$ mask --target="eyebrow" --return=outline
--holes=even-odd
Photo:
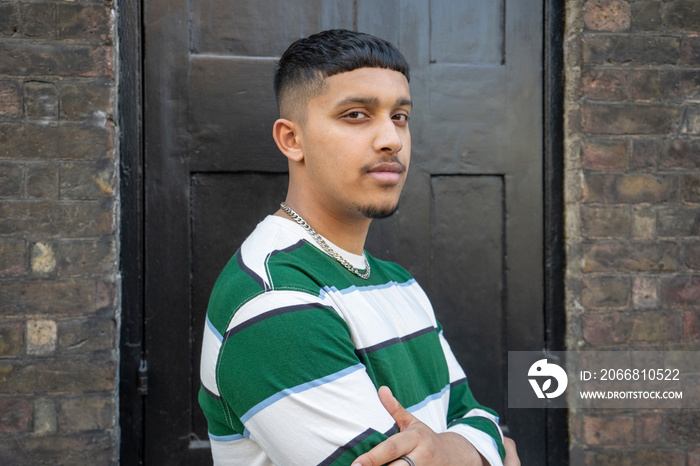
[[[335,107],[340,107],[351,104],[358,104],[372,107],[373,106],[375,107],[379,105],[379,99],[376,97],[350,96],[340,101]],[[412,107],[412,102],[409,98],[405,97],[401,97],[397,99],[396,104],[397,107],[403,106],[407,106]]]

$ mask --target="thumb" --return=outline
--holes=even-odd
[[[417,421],[415,417],[403,408],[403,407],[393,395],[388,386],[383,386],[378,389],[378,396],[383,406],[396,422],[400,431],[404,430],[414,422]]]

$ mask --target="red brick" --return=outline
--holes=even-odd
[[[19,6],[15,3],[4,2],[0,4],[0,36],[7,37],[11,37],[18,33],[20,24],[19,15]]]
[[[98,199],[106,197],[112,197],[114,194],[114,176],[115,168],[113,160],[105,158],[89,163],[66,163],[61,166],[60,171],[60,193],[61,199]]]
[[[678,201],[680,197],[680,181],[675,175],[630,174],[616,175],[585,173],[584,182],[585,182],[583,195],[585,203],[604,203],[608,204],[629,203],[649,203],[658,204]]]
[[[67,83],[62,85],[60,89],[60,100],[62,116],[69,120],[92,119],[103,119],[112,113],[112,81],[104,79],[96,79],[88,82],[82,81],[75,83]]]
[[[666,419],[666,431],[665,440],[667,444],[676,445],[696,445],[700,444],[700,429],[697,428],[700,423],[700,412],[692,411],[682,411],[676,413]]]
[[[662,71],[660,75],[660,83],[661,97],[678,102],[691,101],[697,101],[700,97],[700,70],[675,70],[671,71]]]
[[[650,414],[646,415],[637,415],[634,420],[635,428],[635,444],[658,444],[661,439],[662,417],[658,414]]]
[[[679,30],[693,32],[700,32],[700,4],[695,0],[677,0],[672,2],[668,2],[664,11],[664,25],[670,30]]]
[[[51,160],[94,160],[112,153],[114,146],[112,133],[108,129],[87,125],[0,125],[0,158],[5,158],[46,161]]]
[[[113,420],[114,416],[113,411],[114,407],[110,398],[103,396],[87,396],[67,399],[62,401],[58,412],[58,426],[60,431],[69,433],[89,431],[93,430],[104,431],[113,427]]]
[[[0,54],[3,58],[0,62],[0,75],[17,76],[80,76],[89,77],[102,76],[113,77],[111,49],[102,45],[80,44],[56,42],[14,41],[12,42],[0,42]]]
[[[657,167],[658,153],[658,143],[657,139],[634,139],[632,142],[631,158],[630,163],[630,168],[637,169],[653,169]]]
[[[22,103],[19,83],[12,81],[2,80],[4,81],[0,81],[0,116],[20,116],[22,113]]]
[[[22,349],[24,326],[19,322],[0,322],[0,357],[15,357],[20,355]]]
[[[28,436],[21,439],[13,438],[0,440],[0,464],[16,466],[33,466],[39,464],[50,464],[54,466],[99,465],[116,464],[114,452],[117,447],[113,430],[103,432],[93,432],[68,435],[42,436]],[[41,458],[40,462],[33,460],[37,458]]]
[[[627,141],[623,140],[589,140],[584,142],[582,152],[582,163],[584,168],[595,170],[617,170],[626,169],[629,164]]]
[[[29,119],[50,119],[57,120],[58,116],[58,92],[55,85],[51,83],[39,82],[28,82],[24,84],[25,106],[25,113]]]
[[[650,312],[638,312],[633,315],[634,324],[629,337],[629,341],[642,342],[659,342],[680,341],[683,337],[683,316],[675,312]]]
[[[635,324],[634,320],[625,313],[619,312],[608,314],[584,314],[582,317],[582,325],[583,337],[589,344],[594,345],[621,344],[628,341],[632,333]]]
[[[23,167],[14,163],[0,163],[0,197],[20,197],[23,186]]]
[[[626,72],[620,70],[590,69],[582,72],[582,92],[585,97],[592,100],[617,101],[623,101],[627,99],[627,85]]]
[[[636,101],[651,101],[658,100],[660,96],[660,78],[658,70],[643,70],[630,72],[628,80],[630,89],[630,97]]]
[[[672,276],[662,280],[661,285],[661,302],[670,308],[679,307],[685,307],[697,308],[700,304],[700,276]]]
[[[700,65],[700,36],[688,36],[684,37],[681,48],[681,60],[684,64],[691,65]]]
[[[662,25],[662,6],[660,1],[644,1],[631,4],[631,31],[654,31],[660,29]]]
[[[630,302],[631,292],[631,287],[629,279],[620,277],[586,277],[582,279],[581,296],[583,306],[586,310],[595,309],[611,310],[628,308]]]
[[[700,341],[700,313],[697,311],[689,311],[684,313],[683,317],[684,325],[684,340],[686,341],[695,342]]]
[[[0,401],[0,434],[17,434],[29,431],[32,411],[32,405],[30,401],[26,399],[6,399]]]
[[[64,242],[60,244],[59,254],[60,258],[59,275],[66,277],[84,277],[99,276],[108,277],[114,272],[114,263],[115,257],[114,246],[111,241],[101,240],[94,240],[92,241],[74,241]]]
[[[688,453],[688,466],[700,466],[700,449],[696,449],[694,450],[690,450]]]
[[[0,240],[0,277],[17,277],[26,274],[27,270],[27,260],[26,243],[22,240]]]
[[[105,392],[114,390],[115,386],[116,365],[111,356],[96,355],[85,358],[67,359],[42,358],[41,363],[0,360],[0,381],[6,393],[23,394],[50,393],[69,394],[80,394],[90,392]]]
[[[659,153],[659,166],[663,168],[673,168],[696,169],[700,168],[700,157],[697,156],[700,152],[700,140],[678,139],[663,141]]]
[[[643,34],[596,34],[583,36],[583,59],[585,63],[598,65],[611,64],[639,65],[643,66],[668,64],[672,65],[676,64],[680,57],[681,42],[679,38],[667,36],[651,36]]]
[[[92,317],[83,317],[63,321],[60,323],[59,334],[59,351],[74,354],[85,354],[96,351],[110,350],[114,348],[116,331],[114,320]]]
[[[58,165],[38,164],[29,164],[27,170],[27,195],[31,198],[49,200],[58,198]]]
[[[679,110],[675,108],[655,105],[637,104],[630,104],[618,105],[589,103],[581,106],[581,123],[583,132],[589,134],[633,135],[658,134],[665,134],[674,132],[679,119]]]
[[[586,238],[619,238],[629,236],[631,219],[629,207],[623,206],[616,206],[594,207],[582,206],[581,211],[581,229],[582,235]]]
[[[63,281],[34,281],[6,281],[0,282],[0,308],[5,316],[47,315],[87,315],[94,312],[96,300],[96,289],[94,281],[79,281],[75,280]]]
[[[73,202],[16,202],[0,203],[0,234],[12,235],[30,231],[36,236],[73,238],[80,237],[96,237],[114,233],[114,214],[111,202],[87,201]]]
[[[634,435],[634,418],[630,416],[608,417],[604,417],[584,416],[584,439],[587,445],[628,445],[633,443]]]
[[[648,449],[622,448],[617,447],[594,451],[585,452],[585,466],[657,466],[661,465],[666,466],[686,466],[686,456],[684,451],[658,448]]]
[[[622,31],[628,29],[631,23],[631,11],[629,3],[625,0],[590,0],[585,3],[583,15],[584,23],[587,29],[598,31]]]
[[[622,272],[662,271],[677,271],[680,267],[682,247],[674,242],[645,242],[641,241],[625,242],[605,241],[607,242],[587,243],[582,244],[582,256],[584,261],[583,272],[609,272],[613,271]]]
[[[111,22],[110,21],[110,11],[108,7],[101,5],[86,5],[59,3],[57,7],[58,9],[58,35],[59,39],[68,39],[89,40],[103,42],[107,41],[109,38]]]
[[[56,9],[54,3],[29,3],[21,5],[22,27],[21,25],[22,34],[27,37],[47,39],[48,38],[54,38],[56,34]]]
[[[691,269],[700,270],[700,241],[695,240],[685,244],[684,256],[685,258],[685,265]]]
[[[659,210],[657,220],[659,237],[687,237],[700,235],[700,206],[686,206],[672,207],[668,206]]]

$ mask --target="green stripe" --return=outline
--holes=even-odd
[[[198,400],[202,409],[206,414],[208,426],[208,431],[213,434],[219,436],[223,436],[235,434],[243,432],[244,426],[237,417],[233,420],[234,430],[230,427],[224,413],[223,401],[215,398],[209,394],[201,387],[198,394]]]
[[[239,417],[260,402],[281,391],[338,372],[359,362],[354,355],[354,348],[347,325],[333,310],[313,308],[274,316],[253,325],[235,334],[225,342],[222,348],[217,377],[224,397],[230,404]]]
[[[485,418],[473,417],[469,417],[458,421],[452,425],[459,424],[468,425],[486,433],[494,439],[497,446],[499,455],[503,461],[505,458],[505,451],[498,430],[493,422]]]
[[[367,366],[367,371],[375,386],[379,387],[383,385],[389,386],[397,400],[405,407],[410,407],[424,401],[427,397],[443,390],[449,382],[449,371],[439,339],[437,332],[432,332],[404,342],[400,342],[374,352],[360,356],[361,361]]]
[[[474,397],[466,381],[452,388],[450,394],[450,401],[447,422],[448,426],[453,423],[469,425],[485,432],[489,435],[494,438],[498,447],[499,454],[503,460],[505,456],[505,451],[498,430],[492,421],[484,418],[474,417],[469,417],[464,419],[460,419],[463,415],[471,409],[481,409],[497,417],[497,413],[493,410],[479,404]]]

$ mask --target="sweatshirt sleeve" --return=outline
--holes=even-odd
[[[456,433],[466,438],[492,466],[502,466],[505,455],[505,450],[503,444],[503,434],[499,426],[499,419],[495,411],[479,404],[474,397],[469,387],[466,375],[456,359],[448,343],[440,331],[441,341],[450,372],[450,396],[447,423],[448,427],[447,431]]]

